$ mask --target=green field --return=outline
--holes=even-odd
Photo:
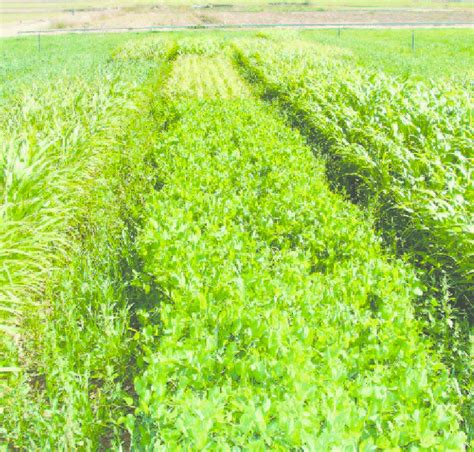
[[[318,43],[336,46],[350,50],[358,63],[371,69],[384,71],[402,77],[426,79],[433,78],[444,78],[473,79],[474,55],[472,51],[474,44],[474,31],[467,29],[449,29],[433,30],[419,29],[414,32],[414,51],[412,45],[412,30],[360,30],[345,29],[341,30],[313,30],[302,33],[305,38]]]
[[[472,380],[473,216],[470,30],[416,31],[419,42],[414,54],[410,48],[410,31],[343,31],[341,37],[330,31],[214,32],[45,36],[1,39],[0,86],[0,331],[0,442],[2,449],[47,450],[464,450],[472,446]]]

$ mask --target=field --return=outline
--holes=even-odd
[[[458,29],[441,31],[416,30],[417,46],[413,53],[409,31],[308,31],[195,32],[46,36],[2,39],[0,74],[0,214],[0,443],[4,449],[85,450],[466,450],[473,445],[472,364],[473,279],[472,92],[472,32]]]
[[[474,31],[470,30],[449,29],[439,30],[419,29],[414,32],[414,51],[412,47],[412,30],[360,30],[344,29],[339,32],[335,30],[309,30],[304,32],[304,38],[319,43],[336,46],[350,50],[359,65],[386,72],[401,77],[409,77],[413,79],[427,80],[431,78],[454,78],[460,81],[473,79],[474,57],[472,50],[474,46]]]
[[[5,1],[0,4],[0,36],[14,36],[19,33],[38,32],[49,32],[69,30],[106,30],[152,27],[168,27],[223,25],[227,26],[250,25],[263,25],[270,26],[285,24],[295,26],[309,25],[352,24],[369,24],[383,26],[398,24],[405,24],[420,27],[424,24],[472,24],[474,11],[472,2],[459,0],[448,1],[402,0],[342,0],[319,2],[309,2],[301,0],[286,2],[263,0],[240,0],[236,2],[197,2],[190,0],[162,1],[140,0],[107,0],[100,3],[86,0],[58,1]]]
[[[195,5],[221,7],[237,6],[241,7],[250,6],[268,6],[292,8],[301,6],[308,7],[339,7],[343,8],[358,7],[386,8],[393,7],[425,8],[428,7],[436,9],[455,8],[469,8],[473,6],[467,1],[457,1],[443,0],[436,2],[425,0],[346,0],[324,1],[319,2],[303,0],[281,1],[282,2],[267,0],[239,0],[235,2],[223,1],[196,2],[192,0],[117,0],[106,0],[100,3],[102,7],[131,7],[145,5],[167,5],[190,6]],[[52,0],[10,0],[2,2],[2,9],[7,10],[53,9],[92,8],[97,7],[97,2],[85,0],[60,1]]]

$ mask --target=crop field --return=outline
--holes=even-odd
[[[401,57],[407,31],[383,32],[389,54],[376,47],[370,52],[371,35],[359,30],[352,41],[319,32],[196,32],[43,37],[39,49],[36,38],[2,39],[0,99],[0,450],[153,450],[462,451],[474,446],[472,389],[473,285],[472,69],[464,60],[470,31],[454,30],[425,36],[425,53],[396,66],[391,59]],[[437,67],[437,53],[447,70]]]
[[[345,29],[340,31],[332,30],[312,30],[304,32],[304,37],[309,40],[346,49],[351,52],[359,65],[368,67],[373,70],[381,70],[400,77],[408,77],[426,81],[433,78],[456,79],[461,83],[472,80],[474,73],[474,55],[472,51],[474,44],[474,30],[445,29],[441,30],[417,29],[412,37],[413,30],[359,30]],[[414,52],[411,46],[413,36],[414,38]]]

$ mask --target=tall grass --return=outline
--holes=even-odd
[[[150,94],[155,82],[144,82],[160,67],[155,63],[136,66],[124,63],[103,65],[95,79],[85,81],[78,76],[39,84],[10,98],[2,111],[1,195],[2,199],[0,297],[2,334],[0,436],[11,446],[28,448],[83,447],[90,449],[123,441],[119,419],[125,413],[129,368],[132,358],[130,344],[130,308],[127,293],[135,260],[133,238],[141,216],[143,191],[148,192],[155,182],[152,168],[147,163],[148,150],[152,148],[155,129],[150,110]]]
[[[113,104],[108,85],[98,93],[78,80],[74,83],[52,86],[27,93],[9,104],[8,113],[4,110],[2,129],[1,180],[0,192],[2,197],[1,212],[2,218],[0,238],[4,250],[1,269],[0,302],[4,312],[11,311],[2,317],[2,323],[13,336],[22,317],[21,312],[29,309],[38,302],[47,279],[55,267],[67,253],[68,244],[67,233],[83,204],[82,193],[90,182],[90,169],[97,164],[98,155],[91,138],[103,128],[103,122]]]

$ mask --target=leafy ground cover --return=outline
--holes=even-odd
[[[40,61],[40,80],[31,87],[33,66],[9,54],[3,73],[1,178],[0,275],[2,346],[0,385],[0,438],[8,448],[45,449],[139,449],[158,448],[284,450],[294,448],[325,450],[336,448],[361,449],[464,450],[469,433],[468,366],[465,348],[459,349],[459,323],[452,324],[450,286],[443,290],[430,279],[430,271],[412,248],[399,260],[374,229],[382,225],[378,197],[371,197],[378,184],[394,176],[412,178],[426,171],[435,190],[451,180],[450,190],[440,190],[440,199],[469,204],[469,185],[459,191],[470,170],[465,125],[462,85],[453,91],[400,81],[347,66],[354,60],[347,50],[306,43],[275,45],[283,34],[258,33],[260,40],[228,42],[240,34],[178,33],[172,36],[134,37],[128,42],[120,35],[104,39],[96,55],[81,63],[73,57],[88,51],[70,36],[74,52],[60,56],[47,53]],[[370,209],[362,209],[332,189],[350,175],[337,167],[342,160],[354,170],[380,156],[360,153],[350,140],[363,137],[368,148],[389,145],[376,165],[380,172],[358,178],[353,198]],[[414,192],[416,208],[426,209],[415,184],[396,181],[390,187]],[[417,306],[432,302],[435,314],[429,334]],[[459,234],[445,249],[456,253],[470,237]],[[316,127],[324,127],[324,140],[307,140]],[[408,151],[432,159],[414,166]],[[257,99],[262,93],[280,101],[273,105]],[[245,66],[245,75],[257,83],[248,86],[238,73]],[[423,99],[434,112],[418,115]],[[368,131],[388,133],[392,135],[377,140]],[[390,109],[389,94],[403,115]],[[414,97],[410,106],[400,101],[403,95]],[[398,158],[398,150],[408,143],[406,156]],[[455,218],[463,218],[463,211],[454,206]],[[362,82],[371,84],[371,95],[363,90]],[[376,97],[384,108],[369,107]],[[312,108],[296,110],[299,100]],[[412,116],[416,116],[417,137],[413,132]],[[236,51],[241,66],[231,64]],[[301,84],[288,84],[302,74]],[[449,146],[459,153],[442,154]],[[332,151],[343,160],[327,158]],[[399,129],[390,128],[384,115]]]
[[[321,160],[316,160],[298,133],[288,128],[263,105],[253,99],[207,99],[198,85],[191,98],[188,82],[187,99],[165,98],[163,110],[168,129],[160,136],[156,163],[165,185],[148,200],[148,220],[138,242],[145,268],[162,292],[161,303],[142,316],[143,354],[135,386],[138,398],[135,441],[160,447],[219,448],[248,447],[257,450],[305,447],[318,450],[336,447],[461,447],[465,436],[459,432],[455,384],[422,335],[411,304],[422,290],[409,266],[386,258],[368,220],[353,206],[328,189]],[[214,60],[201,57],[198,61],[204,73]],[[229,80],[225,71],[219,75]]]

